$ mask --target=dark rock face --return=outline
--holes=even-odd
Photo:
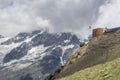
[[[64,54],[63,59],[63,60],[67,61],[67,60],[70,56],[72,52],[73,54],[73,50],[71,49],[67,49]]]
[[[44,80],[45,76],[43,75],[49,74],[53,74],[56,70],[62,66],[64,62],[66,62],[69,57],[73,51],[79,48],[80,42],[79,38],[77,38],[77,36],[71,33],[60,33],[58,34],[54,33],[49,33],[45,31],[37,30],[39,31],[34,31],[30,33],[20,33],[16,36],[2,43],[1,45],[11,45],[11,43],[15,43],[14,44],[18,43],[22,44],[17,47],[16,47],[6,54],[3,60],[3,62],[4,64],[9,62],[13,60],[18,60],[18,62],[19,62],[21,58],[26,59],[25,61],[19,63],[26,64],[27,62],[27,61],[32,63],[34,66],[34,59],[36,64],[37,62],[37,67],[34,68],[40,68],[40,70],[39,70],[42,75],[40,75],[40,80]],[[32,48],[36,48],[37,47],[39,49],[41,45],[46,49],[42,52],[36,51],[37,57],[36,57],[32,60],[31,60],[24,58],[26,55],[31,59],[32,56],[27,55]],[[34,74],[28,75],[26,74],[19,79],[22,80],[33,80],[35,79],[31,76]],[[26,39],[28,39],[31,41],[26,41]],[[41,55],[43,54],[44,56]],[[14,63],[13,64],[14,66]]]
[[[41,44],[44,44],[44,46],[48,46],[53,44],[55,39],[53,35],[48,33],[43,33],[45,34],[40,34],[36,36],[36,37],[32,39],[33,43],[32,45],[35,46],[37,46]],[[54,40],[53,41],[53,39],[54,39]]]
[[[32,76],[30,75],[32,74],[27,73],[29,74],[24,75],[26,76],[21,76],[20,80],[33,80]]]
[[[76,44],[76,43],[80,44],[80,42],[77,36],[75,35],[73,35],[71,39],[71,43]]]
[[[26,55],[29,49],[30,50],[32,48],[31,44],[25,43],[24,43],[18,47],[14,49],[9,53],[6,55],[3,62],[5,63],[15,59],[19,59]]]
[[[80,42],[76,35],[72,35],[71,33],[61,33],[60,35],[56,34],[55,34],[43,33],[45,34],[40,34],[31,40],[34,42],[33,45],[33,46],[37,46],[41,44],[44,44],[45,48],[47,46],[55,45],[53,46],[57,45],[61,45],[64,46],[70,44],[74,43],[73,44],[79,43],[78,44],[79,46]],[[64,41],[66,40],[70,40],[70,42],[66,43]]]
[[[44,67],[43,68],[42,73],[44,74],[49,73],[53,73],[57,68],[61,66],[60,61],[61,63],[60,57],[62,54],[62,49],[59,47],[56,48],[52,51],[48,54],[50,55],[45,56],[42,60],[40,64],[40,66]]]
[[[41,62],[40,65],[41,66],[43,67],[42,72],[44,74],[48,73],[52,73],[56,70],[59,65],[60,67],[60,58],[56,56],[50,55],[49,56],[45,56]]]

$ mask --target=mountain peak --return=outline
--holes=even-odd
[[[25,76],[26,78],[27,74],[31,74],[28,76],[33,78],[33,80],[44,80],[47,75],[52,74],[56,71],[55,70],[59,68],[64,65],[72,53],[77,50],[80,46],[79,46],[81,43],[79,38],[74,34],[69,32],[57,33],[50,33],[44,30],[36,30],[28,33],[26,32],[22,32],[13,37],[10,38],[4,41],[0,44],[1,51],[0,52],[1,53],[0,60],[1,66],[0,64],[0,74],[3,74],[1,73],[3,68],[5,70],[3,70],[5,74],[1,78],[2,80],[21,80],[19,79],[23,76]],[[13,75],[13,77],[10,77],[7,79],[6,78],[7,75]],[[12,72],[17,71],[14,73]],[[15,75],[17,74],[18,76]],[[24,75],[23,73],[24,71]],[[12,73],[14,74],[11,74]],[[35,73],[37,74],[34,74]]]

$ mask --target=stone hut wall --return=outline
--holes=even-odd
[[[97,28],[93,29],[93,37],[95,37],[103,35],[106,31],[106,29],[104,28]]]

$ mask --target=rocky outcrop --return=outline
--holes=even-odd
[[[72,54],[74,55],[71,55],[67,62],[66,62],[64,66],[68,66],[69,65],[76,61],[77,59],[81,57],[87,52],[88,44],[85,45],[78,50],[74,53]],[[64,68],[65,68],[66,67],[64,67]]]

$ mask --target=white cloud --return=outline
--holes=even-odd
[[[93,25],[95,26],[99,26],[103,27],[107,26],[109,28],[116,27],[120,26],[120,0],[110,0],[112,1],[108,4],[101,6],[99,11],[100,15],[96,21],[97,22]]]
[[[69,32],[73,32],[84,37],[87,37],[90,32],[88,29],[89,24],[90,25],[98,26],[118,26],[119,24],[119,10],[120,12],[119,5],[119,0],[111,0],[113,1],[107,0],[0,0],[0,34],[7,35],[13,35],[19,32],[24,31],[28,31],[40,28],[48,28],[53,32],[61,32],[65,31]]]
[[[36,11],[32,10],[32,6],[29,5],[33,3],[31,2],[32,3],[26,2],[20,2],[20,0],[14,1],[15,0],[11,0],[11,4],[9,4],[5,6],[3,6],[5,5],[1,6],[0,11],[0,34],[7,35],[13,35],[20,32],[27,31],[28,31],[39,28],[40,27],[46,27],[50,26],[49,23],[49,21],[44,19],[39,16],[37,16],[33,13]]]

